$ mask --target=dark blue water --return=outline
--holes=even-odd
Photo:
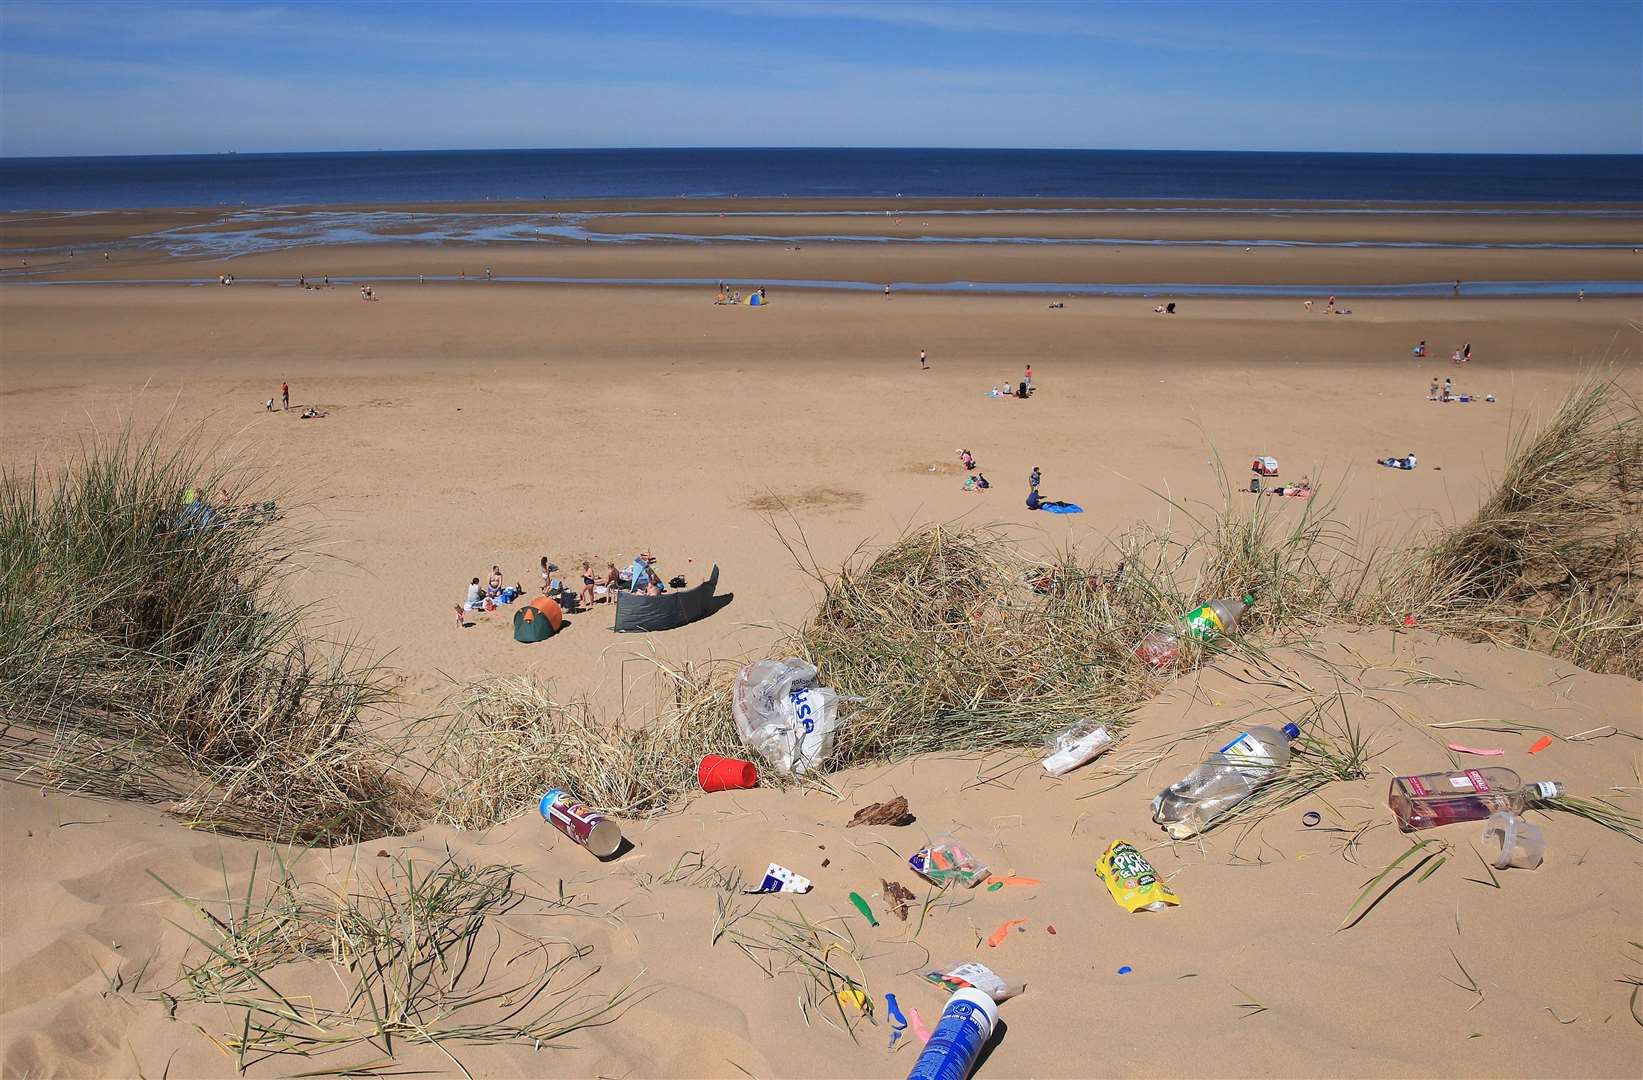
[[[649,149],[452,151],[0,159],[0,210],[247,205],[252,206],[542,199],[714,197],[926,197],[1317,200],[1443,202],[1643,202],[1643,155],[1465,155],[1148,151],[849,149]]]

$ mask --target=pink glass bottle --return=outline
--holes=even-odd
[[[1494,812],[1502,810],[1521,815],[1533,802],[1559,797],[1565,789],[1560,782],[1542,781],[1525,784],[1514,770],[1496,767],[1426,774],[1393,778],[1387,799],[1402,831],[1407,832],[1460,822],[1488,819]]]

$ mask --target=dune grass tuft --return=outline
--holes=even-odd
[[[243,895],[193,899],[164,886],[195,913],[200,929],[187,931],[200,948],[165,997],[172,1002],[223,1006],[237,1024],[213,1040],[236,1058],[240,1073],[267,1058],[310,1059],[365,1052],[375,1057],[326,1066],[325,1073],[354,1074],[386,1069],[404,1044],[433,1045],[467,1075],[450,1048],[458,1045],[521,1041],[538,1045],[615,1020],[635,997],[632,983],[606,995],[584,989],[600,968],[587,962],[590,948],[510,930],[499,920],[528,901],[547,906],[546,914],[584,914],[573,897],[537,898],[516,887],[517,867],[469,865],[448,856],[426,868],[397,858],[383,872],[329,885],[302,881],[284,864],[259,888],[255,866]]]
[[[1615,382],[1591,378],[1577,386],[1545,424],[1516,432],[1501,479],[1470,519],[1419,538],[1381,570],[1380,586],[1358,616],[1388,622],[1409,613],[1424,629],[1533,649],[1565,658],[1589,670],[1643,677],[1643,426],[1636,401]]]
[[[20,764],[41,781],[165,800],[194,826],[274,839],[325,843],[392,830],[402,807],[389,753],[365,731],[366,716],[389,697],[387,673],[343,647],[317,641],[303,630],[304,610],[284,602],[281,588],[307,538],[291,529],[273,502],[249,500],[260,477],[201,446],[197,431],[167,450],[157,431],[144,435],[126,429],[112,438],[91,441],[58,470],[0,475],[0,708],[9,719],[47,735],[51,750]]]

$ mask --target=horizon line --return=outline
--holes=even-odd
[[[433,147],[391,149],[295,150],[230,150],[157,153],[0,155],[0,162],[168,158],[255,157],[304,155],[335,156],[358,154],[396,154],[577,153],[758,151],[851,151],[874,152],[1105,153],[1326,155],[1331,156],[1460,157],[1643,158],[1643,151],[1575,152],[1528,151],[1449,151],[1257,149],[1195,149],[1132,147],[1021,147],[845,145],[724,145],[589,146]]]

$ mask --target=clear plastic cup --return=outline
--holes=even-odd
[[[1487,821],[1481,839],[1487,844],[1492,838],[1499,837],[1501,848],[1493,863],[1496,869],[1518,868],[1535,869],[1543,862],[1545,850],[1544,836],[1538,827],[1507,811],[1496,811]]]

